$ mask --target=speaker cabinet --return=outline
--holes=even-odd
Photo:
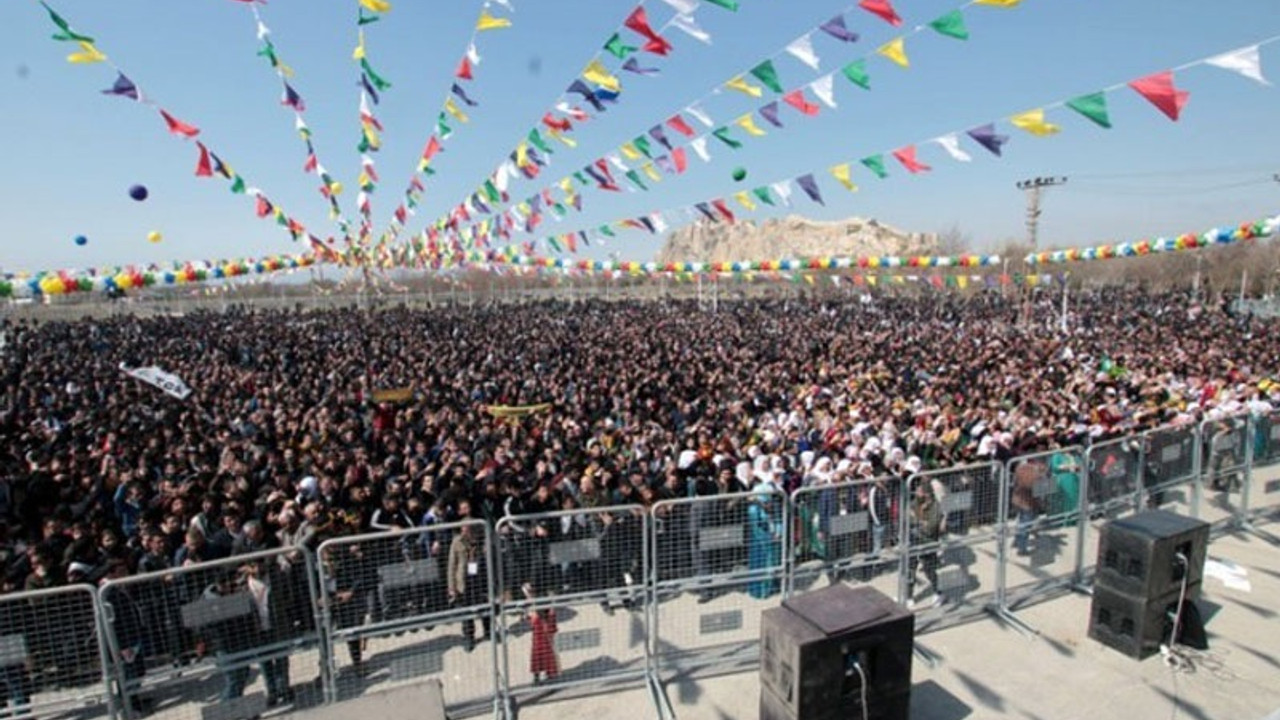
[[[1104,585],[1095,585],[1090,612],[1089,637],[1125,655],[1142,660],[1158,652],[1161,644],[1170,642],[1173,626],[1173,615],[1178,610],[1181,588],[1180,583],[1178,589],[1153,598],[1126,594]],[[1187,585],[1186,605],[1190,605],[1200,594],[1201,583]]]
[[[762,614],[761,645],[761,718],[771,720],[821,720],[861,716],[864,677],[868,717],[886,720],[904,720],[908,717],[915,616],[873,588],[838,585],[797,596]]]
[[[1182,587],[1184,573],[1188,585],[1197,585],[1202,581],[1210,528],[1208,523],[1160,510],[1153,510],[1109,522],[1103,527],[1100,540],[1095,586],[1103,586],[1114,592],[1146,599],[1162,598]],[[1176,559],[1180,553],[1189,560],[1185,565]]]

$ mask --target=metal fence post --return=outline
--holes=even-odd
[[[1090,522],[1089,503],[1091,489],[1092,443],[1089,447],[1085,448],[1081,455],[1082,465],[1080,469],[1080,489],[1077,508],[1077,537],[1075,559],[1071,582],[1071,587],[1078,591],[1082,590],[1084,585],[1084,570],[1085,544],[1087,537],[1087,528]]]
[[[1002,618],[1008,615],[1007,600],[1007,570],[1008,556],[1006,544],[1009,514],[1011,465],[1017,459],[1010,459],[1000,466],[999,495],[997,509],[997,564],[995,598],[995,607]]]
[[[1203,482],[1202,471],[1203,467],[1204,423],[1195,428],[1193,445],[1192,468],[1191,498],[1189,502],[1189,508],[1191,517],[1199,519],[1201,515],[1201,507],[1203,491]]]
[[[1249,527],[1249,507],[1251,499],[1251,490],[1255,460],[1257,439],[1262,428],[1259,422],[1261,415],[1250,412],[1246,420],[1246,432],[1245,455],[1240,499],[1234,515],[1233,523],[1236,528],[1245,529]]]

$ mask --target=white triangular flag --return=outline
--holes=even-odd
[[[1224,69],[1231,70],[1265,85],[1271,84],[1262,74],[1258,46],[1254,45],[1209,58],[1203,61],[1207,64]]]
[[[698,103],[694,103],[685,108],[685,112],[687,112],[694,117],[706,127],[712,127],[713,123],[710,117],[701,107]]]
[[[710,156],[707,149],[707,144],[708,138],[705,136],[694,139],[690,144],[691,147],[698,156],[705,162],[710,162]]]
[[[934,139],[934,141],[943,147],[953,159],[963,162],[970,162],[972,159],[970,155],[960,148],[958,134],[952,133]]]
[[[679,13],[683,15],[692,15],[700,6],[699,0],[664,0],[664,2],[673,8]]]
[[[837,107],[834,97],[833,80],[833,74],[828,74],[827,76],[820,78],[809,85],[811,89],[825,105],[831,108]]]
[[[781,199],[786,206],[790,207],[791,203],[790,199],[793,192],[789,179],[772,184],[770,187]]]
[[[618,170],[624,173],[628,172],[630,169],[623,161],[619,155],[615,154],[606,155],[608,161]]]
[[[467,58],[472,65],[479,65],[481,62],[481,58],[475,45],[474,42],[469,45],[466,54]]]
[[[668,226],[664,219],[662,212],[656,212],[649,216],[655,228],[656,233],[664,233],[668,230]]]
[[[695,19],[691,15],[681,14],[674,17],[670,22],[671,25],[684,32],[695,39],[707,44],[711,44],[711,36],[704,30],[698,26]]]
[[[270,35],[270,30],[260,18],[257,22],[257,37],[260,41]]]
[[[500,165],[494,177],[494,186],[501,192],[505,192],[509,184],[511,165],[510,160]]]
[[[813,48],[810,35],[806,34],[793,42],[786,47],[786,51],[808,66],[815,71],[819,69],[819,59]]]

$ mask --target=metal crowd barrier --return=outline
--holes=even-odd
[[[788,578],[788,593],[817,589],[827,584],[848,581],[870,584],[891,597],[898,594],[897,575],[902,558],[898,524],[894,521],[899,508],[902,482],[893,476],[798,488],[791,496],[792,529],[790,557],[794,563]]]
[[[1083,528],[1080,521],[1082,496],[1087,490],[1085,457],[1082,448],[1073,446],[1014,458],[1005,465],[1005,476],[1008,480],[1010,512],[1004,521],[1001,537],[1004,558],[998,595],[1001,610],[1008,614],[1021,604],[1055,589],[1072,586],[1076,578],[1076,560],[1083,541]]]
[[[442,679],[446,705],[454,716],[496,711],[498,654],[494,641],[494,555],[489,526],[483,521],[473,520],[399,531],[335,538],[322,543],[318,552],[326,663],[326,700],[334,702],[434,677]]]
[[[1214,525],[1235,524],[1241,519],[1244,499],[1243,494],[1251,482],[1249,470],[1254,449],[1251,441],[1250,416],[1246,413],[1202,422],[1198,434],[1201,463],[1200,485],[1206,499],[1200,510],[1200,517]]]
[[[1154,428],[1143,433],[1144,449],[1142,483],[1144,500],[1148,508],[1158,508],[1193,517],[1199,517],[1202,492],[1200,481],[1201,451],[1198,428],[1190,424]]]
[[[1252,416],[1252,452],[1248,483],[1244,487],[1241,499],[1241,520],[1244,524],[1256,517],[1266,513],[1274,513],[1280,510],[1280,409]]]
[[[787,566],[784,549],[791,545],[786,541],[790,526],[787,497],[771,485],[759,491],[661,501],[654,506],[655,531],[652,556],[654,664],[659,679],[711,667],[725,669],[758,663],[759,612],[780,603]]]

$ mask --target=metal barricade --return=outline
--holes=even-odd
[[[1241,505],[1246,519],[1269,513],[1280,511],[1280,409],[1265,413],[1259,413],[1253,417],[1252,444],[1252,464],[1249,481],[1244,490]]]
[[[1073,446],[1014,458],[1006,462],[1005,471],[1009,486],[1008,513],[1001,535],[1005,559],[998,594],[1001,609],[1006,612],[1050,590],[1074,584],[1078,549],[1082,542],[1083,527],[1080,521],[1082,494],[1086,488],[1085,456],[1081,448]]]
[[[495,575],[490,527],[483,521],[473,520],[412,529],[335,538],[325,541],[317,551],[328,666],[327,700],[335,703],[366,693],[384,691],[433,677],[443,680],[445,702],[452,717],[495,711],[498,694],[497,678],[498,652],[493,641]]]
[[[122,717],[130,718],[161,709],[166,717],[237,720],[259,716],[275,705],[307,705],[319,702],[310,674],[295,686],[290,675],[309,667],[322,670],[316,620],[315,568],[311,553],[297,547],[236,556],[175,569],[109,580],[100,589],[104,632],[118,688],[123,688],[123,699],[119,704]]]
[[[96,593],[92,585],[75,586],[0,595],[0,693],[0,717],[46,717],[65,714],[88,718],[109,716],[114,705],[105,651],[100,642],[100,620]]]
[[[497,572],[500,607],[498,622],[502,638],[500,669],[506,692],[517,699],[536,690],[591,685],[602,687],[649,680],[649,608],[644,576],[650,541],[650,518],[642,505],[589,508],[505,517],[497,524],[495,542],[501,557]]]
[[[790,556],[793,566],[788,578],[788,593],[818,589],[824,581],[828,584],[849,580],[871,584],[892,598],[898,591],[898,570],[901,564],[896,517],[902,482],[896,477],[883,477],[796,489],[791,498]]]
[[[1198,427],[1188,424],[1159,427],[1143,433],[1143,462],[1142,485],[1145,504],[1149,508],[1160,508],[1182,515],[1199,518],[1201,497],[1200,472],[1200,447]]]
[[[996,463],[982,463],[914,474],[903,486],[899,502],[899,532],[904,544],[901,562],[898,599],[911,607],[920,607],[928,612],[921,620],[926,623],[992,609],[1001,562],[999,537],[1006,511],[1002,467]],[[922,596],[916,592],[917,578],[921,573],[930,588],[930,595]],[[923,607],[927,598],[933,604],[932,608]]]
[[[729,669],[754,666],[757,662],[760,612],[781,602],[786,565],[784,550],[790,521],[786,495],[764,484],[758,491],[661,501],[652,509],[655,523],[652,576],[654,592],[654,658],[659,680],[666,674],[686,673],[705,668]]]
[[[1243,520],[1244,489],[1249,486],[1253,447],[1251,440],[1250,419],[1247,413],[1202,422],[1199,429],[1201,485],[1208,498],[1201,508],[1201,518],[1215,525]]]
[[[1096,564],[1097,546],[1102,526],[1109,520],[1133,514],[1142,506],[1142,485],[1144,461],[1144,445],[1142,436],[1128,436],[1092,444],[1085,453],[1086,481],[1082,501],[1083,532],[1077,550],[1073,576],[1077,584],[1084,586],[1090,570]]]

